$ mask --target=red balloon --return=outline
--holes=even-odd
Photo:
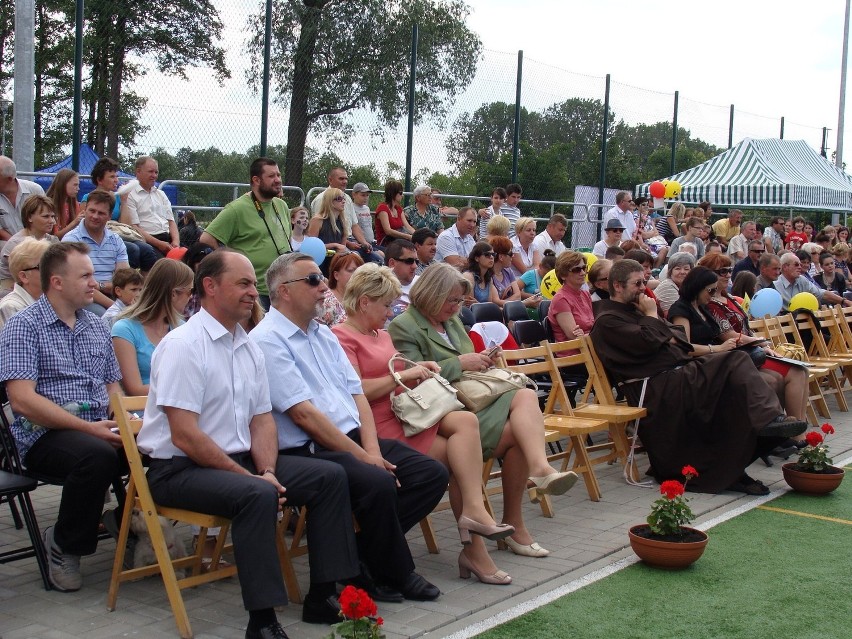
[[[649,190],[651,197],[658,198],[663,198],[665,195],[665,185],[659,181],[655,181],[650,184]]]

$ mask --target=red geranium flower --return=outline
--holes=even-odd
[[[809,446],[815,447],[823,442],[823,437],[817,432],[813,431],[806,434],[806,441]]]
[[[698,472],[693,466],[689,465],[685,465],[682,469],[681,474],[688,479],[699,476]]]
[[[375,615],[377,611],[376,605],[366,592],[351,585],[345,587],[339,597],[339,602],[341,606],[341,611],[344,616],[350,619],[358,619]]]
[[[826,434],[834,434],[835,430],[833,426],[832,425],[828,423],[824,423],[821,427],[822,432]]]
[[[376,624],[380,626],[382,626],[384,622],[383,618],[381,617],[377,617],[376,620]]]
[[[676,497],[684,494],[684,487],[682,483],[676,480],[668,480],[663,482],[660,487],[660,493],[670,500]]]

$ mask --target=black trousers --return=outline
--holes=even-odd
[[[54,540],[64,553],[75,555],[88,555],[95,552],[97,545],[98,529],[104,505],[105,493],[115,479],[126,472],[127,465],[122,452],[100,438],[74,430],[51,429],[37,440],[27,453],[24,461],[28,470],[45,478],[50,477],[62,483],[62,493],[57,520],[54,529]]]
[[[230,518],[234,551],[244,604],[246,610],[260,610],[285,604],[287,599],[276,548],[278,494],[270,483],[258,477],[198,466],[188,458],[176,457],[169,460],[152,460],[148,475],[149,486],[156,503]],[[351,508],[346,487],[346,475],[339,466],[322,460],[278,457],[275,475],[286,490],[287,505],[308,506],[310,519],[307,532],[312,582],[333,582],[357,575],[359,571],[358,558],[351,521]],[[230,456],[234,461],[252,472],[257,472],[249,452]]]
[[[393,586],[401,586],[415,567],[405,536],[406,532],[432,511],[442,497],[447,487],[449,476],[447,469],[439,462],[396,440],[379,438],[379,445],[383,457],[396,466],[395,476],[380,468],[361,462],[349,453],[318,448],[312,457],[334,462],[343,469],[348,479],[351,504],[360,529],[357,540],[360,557],[378,581]],[[306,447],[281,451],[284,455],[312,455]],[[347,435],[360,446],[360,429],[355,429]],[[398,479],[400,487],[395,486]]]

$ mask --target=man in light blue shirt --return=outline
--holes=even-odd
[[[798,293],[806,292],[814,295],[820,304],[842,304],[846,306],[852,305],[852,303],[832,291],[822,289],[802,275],[802,269],[800,259],[793,253],[787,253],[780,257],[781,267],[781,276],[774,282],[774,286],[782,296],[783,310],[788,312],[791,299]]]

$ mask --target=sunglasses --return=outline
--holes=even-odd
[[[403,263],[408,265],[412,265],[416,263],[416,258],[396,258],[395,261]]]
[[[758,253],[761,254],[766,252],[766,250],[764,249],[750,249],[750,252]]]
[[[492,251],[488,251],[490,252],[485,252],[480,255],[480,257],[487,257],[494,258],[496,255],[496,253]]]
[[[29,271],[36,270],[40,270],[40,265],[36,265],[28,268],[22,269],[20,270],[24,271]]]
[[[514,256],[514,251],[510,251],[506,253],[502,253],[501,255],[504,255],[510,257],[510,258]]]
[[[728,275],[732,274],[733,270],[733,268],[729,267],[725,267],[714,271],[717,275]]]
[[[585,272],[586,268],[585,266],[576,266],[569,269],[569,272],[575,274],[582,273],[580,272]]]
[[[337,196],[333,198],[334,203],[335,202],[338,202],[345,201],[345,198],[342,196]]]
[[[307,276],[300,278],[293,279],[282,282],[281,284],[288,284],[302,281],[306,281],[310,287],[317,287],[326,280],[321,273],[312,273]]]

